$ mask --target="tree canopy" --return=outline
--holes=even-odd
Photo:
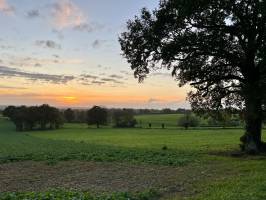
[[[32,107],[21,106],[17,107],[13,106],[9,106],[3,110],[3,115],[9,118],[15,124],[16,128],[17,131],[21,131],[37,129],[41,129],[43,130],[48,128],[51,129],[59,128],[63,123],[63,119],[62,115],[58,109],[50,106],[48,105],[44,105],[40,106],[30,106]]]
[[[88,125],[91,125],[96,124],[98,129],[100,125],[106,125],[107,123],[107,121],[108,113],[106,109],[98,106],[95,106],[93,107],[89,110],[88,109],[87,116],[87,121]]]
[[[224,108],[236,108],[245,110],[246,131],[244,143],[245,151],[256,152],[266,148],[261,139],[261,127],[263,112],[265,106],[266,70],[266,2],[261,0],[161,0],[158,8],[153,11],[142,9],[140,16],[136,16],[133,20],[129,20],[127,24],[127,31],[121,34],[119,39],[123,54],[130,64],[136,78],[141,81],[153,70],[162,67],[167,68],[178,81],[180,86],[189,84],[195,89],[187,95],[192,107],[196,111],[204,110],[205,111]]]
[[[65,120],[69,123],[73,122],[75,119],[75,112],[70,108],[66,109],[64,112],[64,116]]]
[[[113,115],[113,119],[115,126],[115,127],[124,128],[134,128],[137,123],[136,119],[134,117],[134,111],[131,109],[120,109],[122,110],[118,110],[114,111]]]

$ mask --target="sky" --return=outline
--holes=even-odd
[[[187,85],[179,89],[178,82],[171,77],[171,72],[166,70],[152,72],[143,83],[139,83],[134,77],[130,66],[121,54],[118,38],[121,33],[126,30],[126,21],[139,14],[141,8],[155,9],[158,4],[159,0],[37,0],[0,0],[0,105],[38,105],[46,103],[57,107],[87,107],[98,105],[107,107],[148,108],[185,108],[190,107],[185,97],[190,89]]]

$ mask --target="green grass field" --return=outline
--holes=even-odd
[[[149,123],[151,123],[153,128],[161,128],[162,124],[163,123],[164,123],[166,128],[176,128],[177,126],[177,122],[180,117],[184,115],[182,114],[148,114],[144,115],[136,115],[136,119],[138,123],[138,125],[144,127],[142,128],[148,127]]]
[[[57,165],[57,163],[63,161],[70,162],[77,161],[109,163],[123,163],[123,165],[145,166],[152,169],[156,167],[178,170],[180,174],[177,179],[172,181],[181,185],[179,190],[171,189],[171,185],[167,186],[168,189],[162,190],[156,190],[159,188],[143,188],[142,194],[130,196],[123,193],[115,194],[114,199],[157,199],[157,197],[144,191],[154,190],[159,191],[158,198],[165,199],[215,200],[240,200],[244,199],[253,200],[257,200],[266,199],[266,157],[262,156],[250,157],[246,156],[240,157],[234,157],[230,156],[231,152],[238,150],[239,138],[244,131],[240,129],[212,129],[186,130],[173,128],[177,116],[171,115],[164,115],[162,120],[158,115],[147,115],[145,116],[138,116],[138,120],[141,120],[146,123],[150,121],[153,124],[161,125],[161,120],[168,121],[167,126],[173,126],[169,129],[149,129],[145,128],[125,129],[115,129],[106,127],[101,129],[89,128],[85,125],[79,124],[65,124],[63,128],[59,130],[26,132],[20,133],[14,131],[14,126],[7,119],[0,119],[0,169],[9,163],[20,163],[26,161],[44,162],[48,165]],[[80,191],[74,192],[50,191],[46,195],[62,196],[66,195],[64,199],[74,199],[75,195],[79,199],[110,199],[111,192],[109,196],[103,196],[93,197]],[[0,199],[28,199],[36,197],[38,199],[43,194],[37,193],[24,193],[27,191],[18,191],[22,193],[4,193],[0,195]],[[84,193],[84,198],[79,197]]]

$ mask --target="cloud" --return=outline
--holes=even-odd
[[[120,73],[127,75],[133,75],[133,72],[131,73],[127,71],[121,70]]]
[[[7,63],[4,65],[7,65],[15,67],[36,67],[47,66],[64,65],[79,65],[84,64],[84,60],[80,59],[68,58],[62,58],[57,55],[56,56],[52,55],[52,57],[45,58],[37,57],[28,57],[30,56],[24,57],[18,56],[15,54],[9,54],[3,63]]]
[[[40,17],[40,13],[39,10],[35,9],[31,10],[29,10],[26,14],[26,16],[30,19],[36,18]]]
[[[106,40],[99,40],[97,39],[93,41],[92,46],[94,48],[100,48],[103,44],[107,42]]]
[[[61,49],[61,45],[56,43],[57,42],[55,42],[51,40],[38,40],[34,43],[38,46],[40,46],[46,48],[57,49]]]
[[[13,68],[4,66],[0,66],[0,76],[3,77],[16,77],[25,78],[32,81],[37,81],[48,82],[56,84],[64,84],[75,79],[75,77],[74,76],[58,75],[48,74],[42,73],[38,73],[28,72],[22,71],[16,68]]]
[[[152,98],[151,98],[147,101],[149,104],[154,103],[161,102],[163,100]]]
[[[99,85],[114,86],[114,84],[121,85],[125,83],[119,80],[122,78],[124,78],[113,74],[108,77],[100,77],[106,75],[102,73],[98,75],[86,74],[81,74],[77,80],[78,80],[80,84],[85,85],[92,85],[94,84]]]
[[[117,74],[113,74],[108,77],[119,79],[122,79],[123,77],[124,76],[115,75]]]
[[[105,84],[105,82],[103,81],[93,81],[90,83],[100,85]]]
[[[22,90],[27,89],[29,88],[21,87],[16,87],[10,86],[0,85],[0,89],[11,89]]]
[[[39,63],[35,63],[34,67],[41,67],[43,66]]]
[[[79,75],[84,79],[97,79],[98,77],[98,76],[86,74],[81,74],[83,75]]]
[[[55,35],[56,33],[57,38],[61,40],[65,39],[64,38],[64,36],[61,30],[59,30],[53,29],[52,31]]]
[[[87,23],[87,19],[85,15],[80,8],[69,0],[58,0],[58,2],[54,4],[53,5],[53,23],[57,29],[62,30],[60,29],[69,28],[81,27],[85,28]]]
[[[114,83],[119,84],[123,84],[123,82],[117,80],[112,78],[102,78],[101,81]]]
[[[8,4],[6,0],[0,0],[0,12],[2,12],[6,14],[13,14],[15,10],[16,9],[12,6]]]

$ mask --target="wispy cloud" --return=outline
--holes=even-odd
[[[98,48],[102,47],[102,45],[108,41],[104,40],[101,40],[97,39],[93,41],[92,46],[94,48]]]
[[[53,14],[54,18],[53,19],[53,23],[57,29],[62,30],[60,29],[69,28],[82,27],[86,26],[87,22],[87,18],[86,16],[79,7],[69,0],[58,0],[58,2],[53,5]]]
[[[33,10],[29,10],[26,14],[26,16],[30,19],[36,18],[40,17],[40,11],[37,9],[31,9]]]
[[[162,100],[154,98],[150,98],[150,100],[149,98],[147,102],[150,104],[155,103],[162,102]]]
[[[38,40],[34,43],[38,46],[40,46],[46,48],[57,49],[61,49],[61,45],[56,43],[57,42],[55,42],[51,40]]]
[[[56,84],[64,84],[75,79],[75,77],[73,76],[59,75],[40,73],[28,72],[22,71],[16,68],[7,67],[5,66],[0,66],[0,76],[3,77],[14,77],[25,78],[32,81],[37,81],[48,82]]]
[[[16,87],[12,86],[0,85],[0,89],[7,89],[11,90],[9,89],[22,90],[27,89],[29,88],[21,87]]]
[[[118,75],[114,74],[113,74],[108,77],[119,79],[123,79],[123,76]]]
[[[14,55],[9,55],[8,54],[7,59],[3,60],[2,65],[6,65],[16,67],[39,67],[43,66],[43,67],[47,66],[64,65],[77,65],[84,64],[84,60],[80,59],[70,58],[61,58],[57,55],[53,55],[53,56],[49,58],[33,57],[27,56],[29,57],[22,57]]]
[[[101,81],[113,83],[118,84],[122,84],[124,83],[120,81],[113,78],[102,78]]]
[[[9,5],[9,3],[5,0],[0,0],[0,12],[2,12],[6,14],[13,14],[15,10],[15,8],[13,6]]]

